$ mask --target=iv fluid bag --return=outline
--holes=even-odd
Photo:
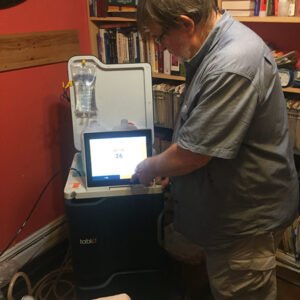
[[[75,113],[77,117],[83,118],[87,118],[95,116],[97,114],[97,110],[95,98],[95,93],[96,71],[96,66],[92,63],[84,61],[79,63],[74,63],[71,67],[73,83],[75,90]]]

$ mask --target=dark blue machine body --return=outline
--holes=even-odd
[[[109,281],[110,277],[120,272],[141,271],[156,269],[161,268],[164,258],[163,251],[158,244],[157,237],[158,231],[157,220],[163,208],[163,194],[148,194],[146,195],[137,195],[97,198],[83,199],[65,199],[66,212],[68,220],[72,255],[72,259],[75,277],[78,289],[91,289],[103,286]]]

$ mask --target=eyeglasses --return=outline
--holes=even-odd
[[[159,36],[154,38],[155,42],[160,45],[161,45],[162,42],[164,38],[167,33],[168,32],[164,30],[163,32],[162,30],[162,32]]]

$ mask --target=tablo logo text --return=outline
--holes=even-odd
[[[85,245],[96,244],[97,243],[97,239],[95,238],[88,238],[86,239],[80,239],[80,243],[81,245]]]

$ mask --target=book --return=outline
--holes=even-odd
[[[119,28],[117,28],[116,31],[116,36],[117,54],[117,60],[118,64],[122,64],[124,61],[124,49],[123,36],[124,36],[122,32],[121,32]]]
[[[296,0],[295,17],[296,16],[300,16],[300,0]]]
[[[135,0],[107,0],[108,5],[126,6],[135,6],[137,5],[137,1]]]
[[[122,12],[136,12],[136,7],[134,6],[120,6],[108,5],[107,9],[107,13]]]
[[[163,47],[159,44],[158,45],[158,69],[159,73],[164,73],[164,57],[163,55],[164,51]]]
[[[159,57],[158,50],[159,52],[158,46],[158,42],[157,44],[154,40],[154,64],[155,62],[154,68],[154,72],[157,72],[158,74],[159,70]]]
[[[180,65],[178,57],[175,56],[171,54],[171,74],[174,75],[179,75],[180,69]]]
[[[96,39],[97,38],[98,53],[98,57],[101,62],[103,62],[102,56],[102,52],[103,52],[101,43],[102,43],[100,35],[100,32],[98,32],[97,35]]]
[[[278,16],[278,0],[274,0],[274,16]]]
[[[295,0],[289,0],[289,7],[288,16],[295,16],[296,2]]]
[[[157,68],[156,70],[155,54],[155,43],[153,38],[150,38],[149,43],[149,50],[150,58],[149,62],[151,65],[152,72],[158,72]]]
[[[117,39],[116,33],[116,29],[109,29],[108,31],[107,29],[108,35],[109,53],[109,63],[113,64],[118,63],[117,50],[117,42],[116,37]]]
[[[142,38],[140,33],[138,33],[139,48],[140,58],[140,62],[143,63],[147,62],[146,58],[147,56],[145,52],[148,50],[146,49],[145,44]]]
[[[140,62],[140,47],[138,33],[137,31],[133,31],[135,32],[131,32],[132,37],[133,53],[133,62],[138,63]]]
[[[275,15],[275,11],[274,0],[267,0],[267,9],[266,7],[267,16],[273,16]]]
[[[106,50],[104,34],[106,30],[104,29],[99,29],[100,41],[100,46],[99,44],[100,52],[99,58],[103,63],[107,63],[106,58]]]
[[[163,51],[163,73],[170,75],[171,73],[171,55],[170,53],[167,49]]]
[[[97,17],[106,17],[107,15],[107,1],[105,0],[95,0],[97,8],[96,8],[97,13]]]
[[[259,16],[261,17],[265,17],[267,14],[267,0],[260,0],[260,7]]]
[[[89,11],[90,17],[94,17],[95,16],[94,7],[93,0],[89,0]]]
[[[260,1],[262,0],[255,0],[254,15],[255,16],[259,16],[260,6]],[[277,1],[279,0],[275,0]]]
[[[250,10],[228,10],[229,13],[233,16],[254,16],[254,9]]]
[[[222,1],[222,9],[254,9],[255,5],[255,1],[253,0],[244,0],[238,1],[234,0],[232,1]]]
[[[122,53],[122,57],[123,63],[128,63],[130,62],[129,51],[129,40],[128,36],[123,33],[122,40],[123,45],[122,48],[123,52]]]

